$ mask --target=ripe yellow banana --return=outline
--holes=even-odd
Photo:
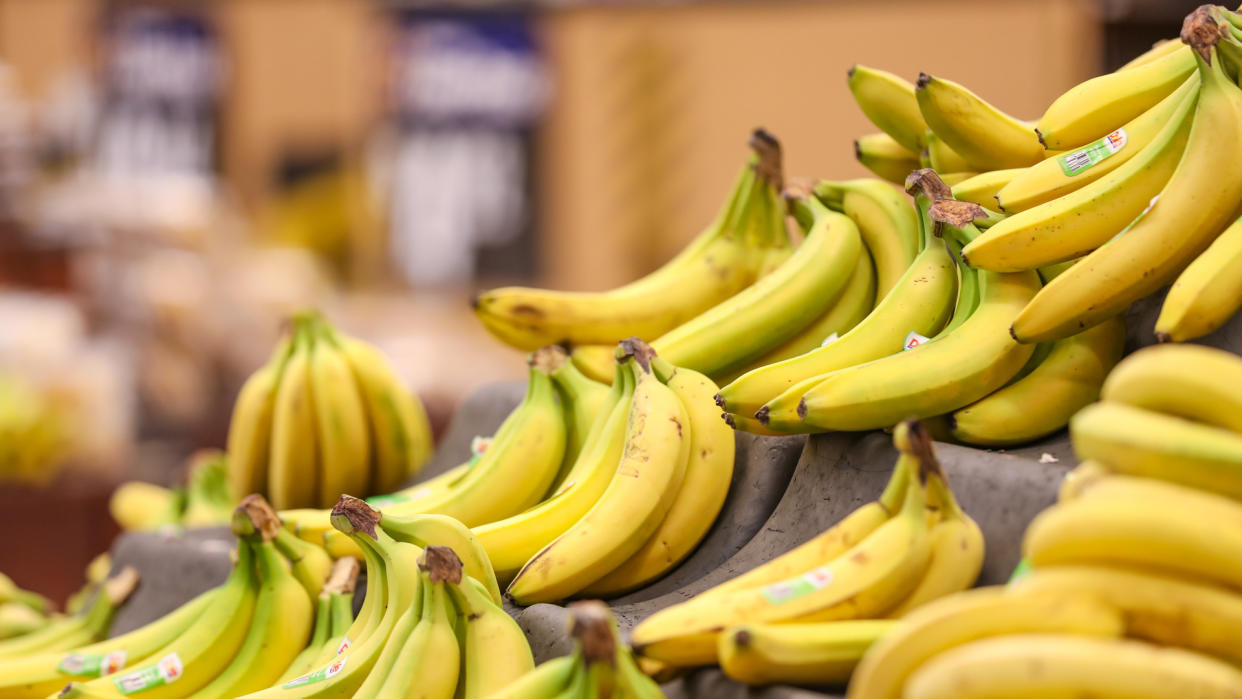
[[[857,226],[847,217],[829,210],[809,193],[800,193],[790,206],[808,230],[807,236],[795,253],[778,269],[760,279],[752,286],[656,339],[651,344],[658,354],[676,366],[689,368],[711,376],[742,367],[810,324],[836,301],[847,284],[863,248]]]
[[[1031,126],[999,110],[960,84],[921,73],[916,85],[916,97],[922,114],[930,129],[954,151],[960,154],[973,171],[978,172],[1029,166],[1041,161],[1044,156],[1044,149]]]
[[[652,349],[634,338],[623,342],[636,378],[622,458],[605,492],[587,514],[527,562],[507,588],[508,596],[521,605],[565,599],[605,576],[639,550],[659,526],[673,504],[685,474],[690,449],[689,418],[677,394],[660,382],[651,370]]]
[[[1157,136],[1122,165],[1093,182],[1048,202],[1014,214],[993,226],[965,247],[963,254],[970,265],[982,269],[1009,271],[1038,268],[1084,255],[1105,244],[1144,210],[1169,182],[1185,151],[1199,97],[1195,92],[1180,103],[1174,115],[1163,122]]]
[[[1068,336],[1125,310],[1129,305],[1172,281],[1230,222],[1242,198],[1242,177],[1229,176],[1233,164],[1242,161],[1242,90],[1226,76],[1218,56],[1209,64],[1199,57],[1202,87],[1185,154],[1157,203],[1120,236],[1095,251],[1051,281],[1014,320],[1013,335],[1022,342],[1036,342]]]
[[[951,415],[953,438],[964,443],[985,446],[1005,446],[1029,442],[1064,428],[1078,410],[1097,400],[1105,378],[1121,357],[1125,342],[1125,325],[1122,317],[1118,316],[1076,335],[1054,342],[1047,356],[1027,375]]]
[[[342,558],[334,564],[332,576],[318,595],[314,628],[307,646],[293,661],[277,681],[279,685],[301,676],[315,669],[314,662],[330,648],[333,656],[354,620],[352,607],[353,595],[359,568],[358,558]]]
[[[924,156],[920,160],[920,164],[945,174],[972,171],[976,169],[946,143],[929,128],[924,137],[926,144],[923,152]]]
[[[1198,498],[1170,487],[1157,498],[1146,495],[1122,499],[1103,494],[1053,506],[1036,517],[1026,531],[1023,546],[1024,555],[1034,567],[1075,564],[1109,564],[1150,568],[1235,586],[1242,580],[1242,563],[1234,553],[1242,542],[1242,504],[1205,492],[1195,493]],[[1213,503],[1211,510],[1201,512],[1192,508]]]
[[[1044,160],[1023,171],[996,192],[995,200],[981,204],[992,207],[998,206],[1009,214],[1024,211],[1075,191],[1117,169],[1155,140],[1170,120],[1175,118],[1183,103],[1194,98],[1199,88],[1200,81],[1197,74],[1192,74],[1182,85],[1153,108],[1144,112],[1121,127],[1084,146]]]
[[[313,340],[304,330],[295,335],[292,353],[282,373],[275,397],[272,427],[272,440],[267,492],[272,505],[279,510],[316,505],[319,499],[319,449],[310,370]]]
[[[1118,403],[1103,402],[1088,406],[1075,415],[1070,424],[1070,432],[1076,454],[1081,461],[1095,460],[1115,472],[1164,480],[1207,490],[1242,500],[1242,436],[1230,431]]]
[[[614,380],[607,414],[602,414],[587,439],[577,461],[562,486],[540,504],[505,519],[475,527],[473,533],[494,567],[498,577],[506,582],[510,581],[527,561],[571,527],[592,508],[606,490],[623,455],[626,438],[626,428],[634,387],[633,373],[625,365],[617,365],[617,376]]]
[[[430,513],[447,515],[470,527],[500,520],[523,511],[539,502],[552,484],[559,470],[564,451],[566,424],[562,402],[549,375],[557,361],[564,361],[563,353],[539,351],[533,354],[530,363],[528,391],[522,404],[511,413],[512,426],[501,428],[505,430],[461,480],[448,489],[424,498],[399,503],[386,507],[386,514],[396,517]]]
[[[567,420],[566,446],[560,472],[551,489],[552,493],[558,491],[564,483],[604,405],[609,402],[609,388],[606,383],[594,381],[581,372],[572,361],[565,360],[550,374],[562,396]]]
[[[544,699],[548,697],[561,697],[563,691],[570,687],[578,675],[585,677],[585,673],[580,672],[583,663],[580,649],[576,649],[574,653],[549,660],[493,694],[488,699]],[[584,684],[580,689],[585,690]],[[581,696],[585,696],[584,690]]]
[[[40,629],[15,637],[0,641],[0,662],[17,658],[73,650],[101,640],[107,636],[113,618],[120,605],[129,597],[139,580],[137,571],[127,565],[113,577],[96,586],[95,596],[89,608],[79,613],[52,619]]]
[[[1119,68],[1118,72],[1132,69],[1142,65],[1146,65],[1157,59],[1162,58],[1171,53],[1177,52],[1182,50],[1184,46],[1179,39],[1165,39],[1153,43],[1152,47]]]
[[[619,566],[584,590],[583,595],[591,597],[610,597],[645,586],[671,570],[695,549],[716,520],[730,488],[734,468],[735,442],[733,431],[721,418],[713,399],[719,388],[707,377],[690,369],[675,367],[659,356],[651,358],[652,371],[675,395],[682,405],[688,418],[689,453],[683,479],[673,502],[663,520],[642,547]]]
[[[1180,417],[1242,433],[1242,398],[1232,387],[1242,384],[1242,362],[1233,352],[1197,345],[1159,345],[1141,349],[1131,354],[1108,375],[1101,391],[1101,399]]]
[[[467,576],[460,584],[448,587],[460,619],[462,642],[461,699],[481,699],[499,691],[533,670],[534,664],[531,649],[524,633],[515,620],[493,601],[482,586]]]
[[[283,338],[268,363],[248,378],[240,390],[231,415],[227,440],[229,493],[235,503],[248,494],[268,492],[268,464],[271,451],[272,425],[276,392],[285,366],[293,346],[289,338]]]
[[[799,624],[749,624],[731,628],[720,635],[718,652],[721,668],[729,678],[752,685],[775,683],[810,684],[845,684],[865,651],[878,640],[898,626],[900,622],[889,620],[854,620]]]
[[[899,352],[912,333],[924,336],[935,335],[948,320],[957,291],[957,270],[950,253],[942,243],[933,243],[924,248],[895,287],[864,320],[837,340],[800,356],[755,369],[721,388],[718,402],[726,412],[747,418],[798,382]]]
[[[447,587],[461,583],[462,576],[460,564],[453,566],[435,564],[437,547],[431,547],[425,556],[429,561],[424,584],[426,589],[421,617],[409,636],[400,643],[400,649],[390,670],[382,674],[383,685],[374,696],[378,699],[404,699],[411,696],[427,699],[452,699],[457,686],[460,663],[460,651],[452,619],[452,605]],[[452,551],[445,549],[442,556],[453,557]]]
[[[342,494],[364,495],[371,491],[371,441],[362,396],[350,366],[324,333],[318,333],[311,351],[309,370],[320,465],[317,500],[320,507],[331,507]]]
[[[570,358],[575,367],[586,376],[595,381],[608,384],[613,378],[612,374],[615,362],[615,345],[595,344],[593,345],[574,345],[570,351]]]
[[[871,647],[856,668],[847,692],[848,699],[901,699],[907,679],[929,660],[954,648],[980,639],[1018,633],[1055,632],[1104,637],[1119,637],[1125,629],[1122,613],[1102,599],[1087,594],[1027,595],[1013,594],[1000,587],[989,587],[962,592],[930,603],[908,614],[899,626]]]
[[[1039,596],[1052,599],[1069,595],[1090,595],[1115,607],[1124,615],[1127,635],[1152,641],[1164,645],[1186,648],[1214,655],[1235,663],[1242,662],[1242,597],[1235,591],[1178,577],[1151,572],[1101,566],[1055,566],[1039,569],[1010,585],[1014,594]]]
[[[888,184],[874,179],[861,179],[842,182],[821,182],[815,186],[815,195],[832,208],[846,214],[857,225],[865,247],[874,263],[876,279],[876,298],[883,298],[902,278],[920,251],[920,230],[916,210]]]
[[[312,598],[318,597],[331,572],[333,565],[332,557],[322,547],[299,539],[286,529],[280,528],[273,540],[274,545],[287,560],[293,574]]]
[[[927,128],[915,97],[913,84],[889,72],[855,64],[848,72],[848,86],[856,102],[866,117],[877,127],[887,134],[909,152],[917,153],[924,147],[923,136]]]
[[[470,576],[486,589],[496,604],[501,604],[502,598],[492,564],[486,551],[473,533],[458,521],[448,516],[431,514],[402,516],[383,514],[379,525],[395,539],[426,549],[432,546],[450,547],[460,560],[466,575]]]
[[[1031,170],[1041,166],[1037,165],[1030,168],[1015,168],[991,171],[979,174],[952,186],[953,198],[962,201],[972,202],[989,209],[996,209],[998,205],[998,193],[1012,182]]]
[[[919,167],[919,159],[917,154],[907,149],[885,133],[863,135],[854,141],[855,158],[875,175],[887,181],[899,184],[903,183],[908,174]]]
[[[1242,672],[1223,662],[1195,653],[1128,640],[1091,638],[1064,634],[1018,634],[973,642],[938,655],[910,676],[902,696],[911,699],[979,699],[999,697],[1097,697],[1101,699],[1166,699],[1170,697],[1200,697],[1204,699],[1223,699],[1242,695]]]
[[[276,683],[283,683],[291,679],[301,676],[311,669],[310,665],[321,650],[329,635],[332,618],[332,596],[325,591],[316,600],[314,612],[314,622],[307,644],[293,660],[278,679]]]
[[[922,475],[909,475],[901,511],[840,556],[791,578],[776,583],[706,596],[661,610],[638,625],[631,633],[631,642],[639,653],[671,664],[688,665],[716,662],[717,636],[722,629],[742,623],[802,621],[829,621],[878,617],[910,593],[927,566],[930,554]],[[926,453],[931,441],[921,429],[902,422],[894,436],[903,453]]]
[[[1083,145],[1108,133],[1150,109],[1175,90],[1195,71],[1195,58],[1190,47],[1179,48],[1163,56],[1129,69],[1099,76],[1081,83],[1054,100],[1036,125],[1041,142],[1048,148],[1063,150]]]
[[[758,213],[756,203],[763,199],[778,201],[780,184],[769,180],[769,173],[780,174],[779,146],[771,136],[758,130],[751,143],[763,155],[752,157],[745,167],[728,202],[713,223],[663,268],[637,281],[604,293],[565,292],[515,287],[496,289],[479,295],[473,302],[474,310],[487,329],[507,343],[526,351],[565,341],[572,344],[615,343],[632,334],[652,339],[691,319],[751,284],[759,272],[745,230]]]
[[[1242,269],[1238,268],[1242,260],[1242,218],[1232,224],[1177,277],[1164,300],[1155,327],[1157,337],[1162,341],[1182,342],[1204,336],[1223,326],[1242,306]]]

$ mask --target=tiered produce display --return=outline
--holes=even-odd
[[[105,638],[136,577],[93,570],[73,614],[48,619],[48,604],[0,577],[0,697],[654,697],[670,682],[718,671],[732,682],[840,688],[856,699],[957,697],[1242,697],[1242,359],[1228,351],[1181,343],[1223,326],[1242,307],[1242,15],[1205,5],[1186,18],[1180,40],[1161,43],[1114,73],[1090,79],[1057,98],[1037,121],[1023,121],[996,109],[963,85],[925,73],[912,83],[878,69],[856,66],[847,79],[855,100],[881,133],[859,137],[857,158],[883,179],[786,181],[776,137],[758,129],[749,140],[751,152],[715,220],[658,271],[620,288],[598,294],[515,287],[484,291],[472,309],[491,334],[529,355],[525,395],[492,433],[479,435],[457,464],[418,481],[432,438],[419,400],[402,387],[386,358],[313,311],[292,319],[287,337],[245,385],[234,407],[226,455],[199,455],[183,493],[127,484],[112,501],[114,516],[128,528],[177,534],[182,528],[229,523],[236,549],[224,583],[135,630]],[[855,465],[889,478],[883,491],[840,501],[853,511],[811,538],[788,535],[762,564],[654,593],[716,531],[736,525],[720,514],[752,484],[736,466],[740,446],[792,440],[805,445],[798,473],[835,468],[826,445],[862,444],[860,432],[890,430],[897,463],[873,459]],[[993,448],[1034,444],[1068,427],[1076,460],[1055,501],[1024,527],[1024,565],[1008,584],[975,588],[998,542],[952,491],[933,440]],[[554,651],[522,630],[527,611],[560,608],[570,621]],[[1128,314],[1132,304],[1169,285],[1152,336]],[[1053,494],[1008,492],[1001,476],[986,485],[990,499],[1051,503]],[[1129,329],[1161,343],[1124,356]],[[365,595],[355,616],[355,578],[365,573]],[[1037,468],[1016,458],[996,468]]]

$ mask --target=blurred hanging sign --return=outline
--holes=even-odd
[[[409,11],[398,15],[390,98],[397,143],[392,150],[390,200],[391,248],[395,262],[408,280],[416,284],[440,284],[468,281],[481,266],[488,272],[522,276],[533,272],[529,170],[531,131],[547,101],[548,81],[528,15],[509,13],[438,14]],[[491,250],[490,263],[480,264],[480,248]]]

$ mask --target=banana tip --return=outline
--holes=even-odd
[[[723,409],[726,407],[726,402],[724,398],[721,393],[717,392],[714,396],[714,400],[717,406]]]
[[[769,406],[765,405],[755,412],[754,416],[762,425],[767,426],[770,421],[770,410]]]
[[[808,410],[805,398],[801,398],[799,402],[797,409],[797,413],[800,419],[805,420]]]
[[[932,76],[926,73],[920,72],[920,73],[916,82],[916,89],[923,89],[933,80]]]
[[[1044,135],[1038,128],[1035,128],[1034,131],[1041,146],[1046,150],[1048,150],[1048,146],[1045,140]]]
[[[1173,341],[1173,339],[1169,333],[1161,331],[1156,331],[1155,335],[1158,342],[1163,344],[1164,343],[1168,343]]]
[[[734,417],[730,413],[724,412],[726,413],[722,413],[722,418],[726,423],[728,425],[733,428],[736,428],[735,421]]]
[[[480,295],[477,293],[471,295],[469,302],[472,309],[477,311],[481,304],[480,299]]]
[[[736,631],[733,638],[734,642],[738,647],[745,648],[749,646],[751,642],[751,633],[745,629],[741,629]]]

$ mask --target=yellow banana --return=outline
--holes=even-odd
[[[854,143],[855,156],[860,163],[878,177],[897,184],[902,184],[908,174],[919,167],[918,155],[902,146],[890,136],[884,133],[877,133],[860,136]]]
[[[861,179],[843,182],[821,182],[815,186],[815,195],[832,208],[847,214],[857,225],[865,247],[875,265],[876,287],[875,296],[882,299],[902,278],[920,251],[920,231],[916,210],[888,184],[874,179]]]
[[[448,587],[460,618],[462,641],[462,661],[460,691],[462,699],[481,699],[499,691],[533,670],[534,664],[531,649],[524,633],[514,620],[488,594],[484,587],[468,576],[460,584]]]
[[[1165,297],[1155,327],[1156,336],[1163,342],[1182,342],[1204,336],[1223,326],[1242,306],[1242,286],[1239,265],[1242,261],[1242,218],[1232,224],[1178,276]]]
[[[1041,142],[1050,149],[1068,149],[1083,145],[1106,134],[1150,109],[1175,90],[1195,71],[1195,60],[1190,47],[1176,49],[1164,56],[1129,69],[1099,76],[1081,83],[1054,100],[1036,125]]]
[[[1159,345],[1141,349],[1128,356],[1108,376],[1101,391],[1101,400],[1122,403],[1147,410],[1164,413],[1242,433],[1242,399],[1232,387],[1242,384],[1242,361],[1233,352],[1197,345]]]
[[[466,575],[470,576],[486,589],[496,604],[500,604],[502,599],[492,564],[486,551],[473,533],[458,521],[445,515],[424,514],[405,517],[385,514],[381,517],[380,526],[393,538],[425,549],[434,546],[450,547],[461,562]]]
[[[1125,342],[1125,325],[1122,317],[1118,316],[1076,335],[1055,342],[1047,356],[1028,375],[953,413],[951,419],[953,438],[964,443],[985,446],[1005,446],[1029,442],[1064,428],[1078,410],[1097,400],[1105,378],[1121,357]]]
[[[800,624],[752,624],[731,628],[720,635],[718,650],[721,668],[726,676],[738,681],[754,685],[774,683],[809,684],[845,684],[865,651],[878,640],[898,626],[899,622],[891,620],[856,620]]]
[[[549,697],[559,697],[562,691],[568,688],[581,673],[582,664],[581,649],[576,649],[574,653],[549,660],[498,691],[490,695],[489,699],[545,699]]]
[[[908,678],[931,659],[954,648],[980,639],[1017,633],[1058,632],[1104,637],[1119,637],[1125,629],[1122,613],[1103,600],[1087,594],[1031,595],[1013,594],[998,586],[962,592],[927,604],[903,618],[901,625],[883,637],[868,650],[855,670],[847,692],[848,699],[901,699]]]
[[[331,507],[343,493],[361,495],[371,492],[371,441],[361,392],[349,365],[324,332],[317,326],[309,367],[320,464],[320,476],[318,484],[318,503],[320,507]]]
[[[390,671],[383,674],[383,686],[375,695],[379,699],[404,699],[411,696],[420,699],[452,699],[457,684],[460,664],[460,650],[450,615],[452,606],[447,587],[462,582],[461,565],[437,565],[436,547],[431,547],[425,555],[428,560],[426,587],[421,617],[418,624],[403,642]],[[445,549],[440,558],[452,558],[452,551]]]
[[[969,164],[971,170],[978,172],[1029,166],[1043,160],[1044,150],[1036,134],[1030,126],[999,110],[959,84],[923,73],[916,83],[916,97],[922,114],[930,129]]]
[[[318,596],[317,601],[315,621],[310,640],[277,681],[279,685],[313,671],[315,660],[327,652],[326,648],[331,647],[333,655],[353,622],[352,600],[359,568],[358,558],[342,558],[335,562],[331,576]]]
[[[848,86],[856,102],[866,117],[877,127],[887,134],[908,151],[916,153],[924,147],[923,135],[927,128],[919,109],[915,96],[913,84],[889,72],[855,64],[848,72]]]
[[[1142,53],[1119,68],[1118,72],[1132,69],[1142,65],[1146,65],[1157,59],[1162,58],[1171,53],[1180,51],[1185,47],[1179,39],[1164,39],[1153,43],[1152,47]]]
[[[1036,165],[1029,168],[1012,168],[981,173],[952,186],[953,198],[962,201],[972,202],[989,209],[994,209],[998,207],[998,193],[1010,184],[1040,165]]]
[[[1224,699],[1242,694],[1242,672],[1227,664],[1195,653],[1130,640],[1089,638],[1065,634],[1018,634],[973,642],[938,655],[910,676],[902,697],[910,699],[978,699],[998,697],[1097,697],[1101,699],[1165,699],[1171,697],[1199,697],[1205,699]]]
[[[651,369],[652,350],[639,340],[633,338],[623,342],[637,380],[628,420],[624,451],[616,472],[604,493],[586,515],[528,561],[507,588],[507,595],[519,604],[561,600],[598,581],[642,548],[672,507],[686,471],[691,438],[689,416],[675,393],[659,381]]]
[[[1012,333],[1020,342],[1036,342],[1068,336],[1125,310],[1130,304],[1169,283],[1226,227],[1242,198],[1242,177],[1223,176],[1236,163],[1242,161],[1242,90],[1227,77],[1218,57],[1210,64],[1198,57],[1203,86],[1183,158],[1155,205],[1129,229],[1052,280],[1013,321]]]
[[[80,613],[49,620],[41,629],[0,641],[0,662],[15,658],[73,650],[100,640],[107,636],[112,620],[119,607],[129,597],[139,580],[137,571],[127,565],[114,576],[95,587],[95,596],[89,608]],[[24,610],[30,608],[20,605]]]
[[[292,348],[290,338],[283,338],[268,363],[249,377],[240,390],[232,412],[227,439],[229,495],[236,502],[247,494],[268,492],[268,462],[271,451],[272,427],[275,398],[281,377]]]
[[[939,173],[953,173],[977,170],[969,162],[955,151],[929,128],[924,137],[926,145],[924,150],[926,166],[934,169]]]
[[[267,493],[273,506],[279,510],[310,506],[318,503],[319,483],[319,448],[312,392],[310,367],[312,352],[312,338],[303,330],[296,333],[292,353],[282,373],[274,404],[271,452]]]
[[[558,491],[564,483],[604,405],[609,402],[609,386],[605,383],[592,380],[580,371],[572,361],[564,361],[550,374],[562,395],[567,419],[567,431],[565,452],[558,478],[551,488],[553,492]]]
[[[293,574],[312,598],[318,596],[329,576],[333,566],[332,558],[322,547],[299,539],[286,529],[282,528],[274,535],[273,544],[287,560]]]
[[[695,549],[716,520],[730,488],[734,468],[735,440],[732,429],[721,420],[713,399],[719,388],[707,377],[690,369],[675,367],[659,356],[651,358],[652,372],[677,396],[687,415],[689,454],[683,479],[674,500],[667,513],[647,542],[623,563],[583,591],[584,596],[609,597],[644,586],[671,570]]]

